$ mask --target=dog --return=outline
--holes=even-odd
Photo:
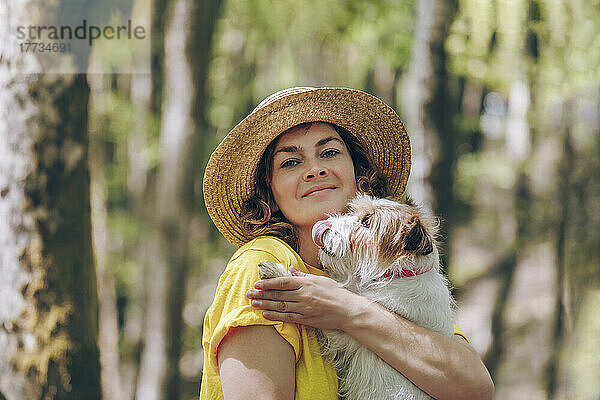
[[[437,221],[409,201],[401,203],[387,199],[379,199],[366,195],[358,195],[349,204],[347,213],[330,215],[328,219],[317,222],[313,227],[313,241],[320,247],[319,256],[324,270],[335,280],[350,290],[382,305],[391,311],[421,326],[451,337],[453,333],[452,323],[455,305],[448,286],[448,282],[440,270],[437,239]],[[338,373],[340,394],[345,400],[386,399],[431,399],[428,395],[371,351],[340,330],[322,330],[322,354],[333,363]],[[283,266],[270,260],[259,263],[259,276],[264,279],[291,275]]]

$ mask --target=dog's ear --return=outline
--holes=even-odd
[[[402,246],[402,250],[415,252],[420,255],[429,255],[433,250],[432,239],[417,216],[413,216],[409,221],[410,225],[403,238]]]

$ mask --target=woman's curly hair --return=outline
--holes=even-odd
[[[270,188],[272,175],[272,160],[278,140],[283,133],[269,144],[258,163],[255,175],[255,194],[242,203],[242,228],[248,236],[255,237],[266,235],[274,236],[281,239],[290,245],[294,250],[298,251],[298,239],[296,229],[286,218],[280,210],[273,212],[272,207],[275,203],[272,192]],[[327,123],[335,129],[345,143],[353,162],[358,192],[378,197],[387,197],[391,195],[387,180],[374,169],[366,151],[362,145],[353,135],[343,128],[333,124]],[[298,125],[289,129],[302,128],[309,129],[313,122]]]

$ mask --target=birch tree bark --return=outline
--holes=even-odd
[[[0,346],[3,350],[0,354],[0,398],[11,400],[39,398],[42,390],[39,381],[26,377],[26,372],[18,368],[15,362],[19,346],[26,340],[35,343],[35,337],[29,332],[20,333],[18,328],[26,323],[23,315],[30,303],[22,290],[33,281],[33,271],[24,255],[33,254],[27,260],[35,260],[39,268],[40,252],[39,248],[40,238],[36,231],[33,217],[25,212],[27,196],[25,190],[25,181],[33,168],[33,158],[32,139],[28,133],[28,114],[35,113],[36,108],[28,94],[27,80],[17,76],[16,69],[33,73],[37,70],[35,64],[25,64],[33,60],[24,59],[8,41],[10,34],[8,25],[2,24],[0,28],[0,95],[0,246],[1,250],[0,255]],[[0,17],[3,21],[8,20],[9,6],[8,1],[1,1],[0,6]],[[18,99],[23,99],[19,105]]]

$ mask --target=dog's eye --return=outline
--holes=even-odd
[[[370,214],[366,214],[361,220],[361,225],[365,227],[365,228],[369,228],[370,226],[370,220],[371,216]]]

